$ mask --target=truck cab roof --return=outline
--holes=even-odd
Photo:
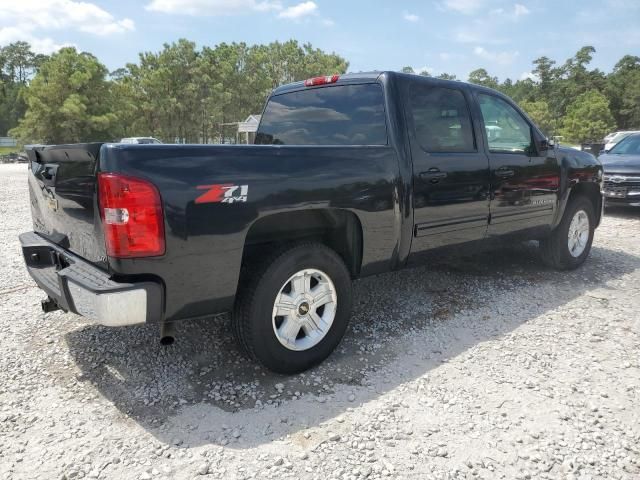
[[[272,96],[288,93],[308,88],[315,88],[324,86],[368,83],[372,83],[380,80],[383,78],[395,78],[413,82],[427,83],[443,87],[447,86],[460,88],[461,85],[467,88],[472,88],[477,90],[491,92],[502,97],[508,98],[499,91],[480,85],[470,83],[458,80],[448,80],[414,74],[405,73],[393,71],[373,71],[369,72],[350,73],[333,76],[338,78],[334,81],[328,81],[321,84],[306,85],[307,80],[290,83],[278,87],[273,90]],[[328,76],[327,79],[332,78],[332,76]]]

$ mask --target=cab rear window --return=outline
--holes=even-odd
[[[266,107],[256,137],[255,144],[294,145],[387,145],[387,135],[382,88],[379,84],[364,84],[360,85],[342,85],[302,90],[272,97]]]

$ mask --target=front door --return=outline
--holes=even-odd
[[[413,254],[434,248],[479,240],[485,237],[488,222],[489,208],[488,194],[489,188],[489,169],[487,156],[477,143],[466,91],[462,88],[437,86],[427,82],[413,82],[409,86],[406,104],[413,168],[414,237],[411,250]]]
[[[498,96],[487,93],[478,93],[477,97],[485,130],[485,142],[491,170],[491,192],[489,236],[500,235],[550,226],[556,208],[560,177],[560,169],[552,148],[540,151],[540,142],[534,141],[536,132],[534,128],[517,109],[506,100]]]

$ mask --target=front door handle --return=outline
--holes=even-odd
[[[432,182],[430,183],[435,183],[439,182],[440,179],[445,178],[448,176],[447,172],[443,172],[441,171],[437,168],[431,168],[425,172],[421,172],[419,177],[428,179]]]
[[[500,168],[495,171],[495,174],[500,177],[511,177],[515,175],[515,174],[514,170],[506,168]]]

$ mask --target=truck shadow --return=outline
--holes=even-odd
[[[607,205],[605,210],[605,214],[607,217],[611,217],[623,219],[633,219],[640,220],[640,207],[623,206],[615,205]]]
[[[160,347],[158,340],[158,329],[146,326],[118,329],[89,326],[67,333],[66,339],[70,353],[81,370],[81,380],[89,382],[123,414],[135,421],[162,442],[180,448],[208,445],[227,445],[231,448],[249,448],[290,434],[306,449],[315,438],[306,441],[305,430],[340,416],[349,408],[362,404],[426,373],[478,344],[501,337],[534,318],[551,311],[596,288],[607,289],[607,283],[640,268],[640,257],[601,247],[594,248],[592,256],[581,269],[570,272],[557,272],[542,267],[535,246],[527,244],[496,252],[480,253],[470,257],[443,259],[433,265],[356,281],[354,312],[348,333],[336,352],[323,364],[306,373],[287,377],[269,373],[243,357],[232,338],[229,322],[223,318],[188,322],[178,326],[177,342],[169,347]]]

